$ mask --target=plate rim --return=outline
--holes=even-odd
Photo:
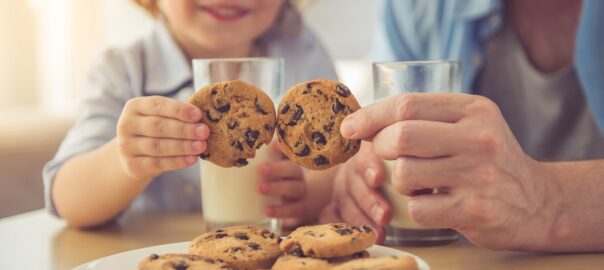
[[[94,269],[97,264],[115,257],[127,256],[131,253],[133,254],[145,252],[146,253],[178,253],[177,249],[183,249],[180,252],[186,253],[186,248],[190,242],[188,241],[181,242],[176,242],[172,243],[149,246],[115,253],[92,260],[84,263],[72,268],[72,270],[87,270]],[[412,253],[402,250],[391,247],[380,245],[375,244],[367,249],[371,254],[372,251],[381,250],[384,252],[392,252],[401,253],[401,255],[405,255],[412,256],[416,261],[420,270],[430,270],[428,263],[420,257]],[[144,251],[148,249],[159,250],[166,249],[166,252],[154,252]]]

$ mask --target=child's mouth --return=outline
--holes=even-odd
[[[205,11],[215,19],[221,21],[233,21],[242,18],[247,15],[251,11],[248,9],[243,7],[231,5],[201,5],[201,10]]]

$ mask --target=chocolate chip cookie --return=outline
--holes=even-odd
[[[349,256],[355,253],[363,251],[374,244],[377,236],[373,230],[367,226],[358,227],[343,223],[333,223],[320,225],[301,227],[295,230],[281,242],[280,247],[284,252],[298,256],[304,256],[320,258],[329,258]]]
[[[200,108],[202,112],[202,122],[208,125],[210,129],[210,135],[207,141],[208,147],[206,151],[199,156],[203,159],[208,160],[221,167],[241,167],[248,164],[247,159],[253,158],[257,149],[263,145],[271,142],[275,128],[276,116],[274,105],[269,96],[252,84],[238,80],[209,84],[189,98],[189,102]]]
[[[386,257],[370,258],[354,260],[337,266],[330,269],[335,270],[400,270],[417,270],[418,268],[417,264],[414,258],[407,256],[402,256],[400,257]]]
[[[189,253],[209,258],[220,259],[236,270],[261,269],[269,269],[275,261],[282,253],[279,247],[279,239],[275,234],[264,229],[246,226],[236,226],[217,230],[200,235],[191,242],[189,248]]]
[[[296,85],[289,89],[279,105],[277,120],[277,133],[281,147],[288,158],[302,166],[311,169],[326,169],[340,163],[344,162],[359,151],[360,140],[350,140],[343,138],[340,134],[340,126],[343,119],[349,114],[359,109],[360,105],[345,85],[339,82],[330,80],[315,80]]]
[[[141,270],[192,270],[228,270],[233,269],[219,259],[214,259],[204,258],[196,255],[184,254],[178,254],[174,253],[172,254],[166,254],[162,255],[152,254],[139,263],[138,269]]]
[[[288,254],[281,257],[276,261],[271,270],[315,270],[330,269],[335,266],[349,261],[361,258],[365,258],[369,257],[369,253],[367,251],[363,251],[344,257],[330,258],[324,259],[320,258],[304,257],[299,257],[294,255]]]

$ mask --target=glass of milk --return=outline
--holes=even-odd
[[[203,217],[209,231],[227,226],[240,225],[250,225],[264,227],[274,232],[279,232],[280,228],[279,220],[266,217],[264,213],[264,207],[268,204],[278,203],[279,199],[263,196],[257,192],[256,185],[261,179],[257,168],[259,164],[267,161],[280,159],[278,155],[273,152],[268,145],[263,145],[256,153],[254,159],[248,159],[248,165],[240,167],[223,168],[205,160],[200,160],[201,192]],[[234,58],[232,59],[193,59],[193,78],[196,91],[211,83],[239,79],[255,85],[267,93],[277,105],[279,96],[283,93],[283,58]]]
[[[374,100],[382,99],[403,93],[416,92],[460,92],[460,67],[458,62],[452,61],[413,61],[411,62],[386,62],[373,64]],[[384,195],[393,207],[393,217],[386,229],[385,245],[430,246],[449,243],[458,239],[459,235],[456,231],[445,228],[428,228],[414,222],[410,217],[407,210],[409,197],[399,194],[393,187],[391,183],[391,173],[396,162],[384,160],[384,167],[386,172],[382,190]],[[425,190],[421,193],[431,193],[438,192],[437,190]]]

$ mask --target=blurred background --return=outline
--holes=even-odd
[[[79,87],[90,65],[102,50],[110,46],[125,46],[150,31],[153,21],[129,0],[1,0],[0,8],[0,101],[0,218],[43,207],[41,170],[45,162],[52,158],[60,142],[76,117],[76,105]],[[369,101],[371,71],[369,59],[382,1],[352,0],[311,0],[303,2],[302,9],[304,19],[320,38],[334,60],[340,79],[352,89],[364,105]]]

